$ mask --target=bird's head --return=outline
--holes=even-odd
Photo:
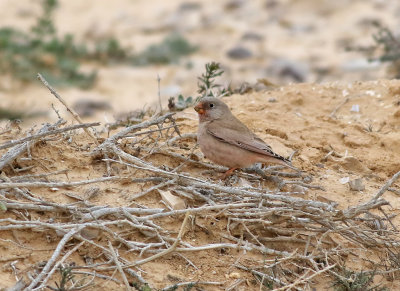
[[[210,121],[222,118],[224,115],[231,114],[229,109],[227,105],[225,103],[218,99],[213,97],[203,97],[194,108],[194,110],[198,113],[200,122],[206,121]]]

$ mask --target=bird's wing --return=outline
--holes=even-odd
[[[236,129],[232,128],[232,126],[222,126],[218,123],[212,122],[207,125],[207,132],[214,137],[219,140],[250,151],[278,159],[287,162],[289,161],[287,159],[275,153],[269,145],[259,138],[246,127],[240,127]]]

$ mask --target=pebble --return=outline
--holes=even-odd
[[[74,103],[73,105],[73,109],[82,117],[87,117],[92,116],[94,115],[96,111],[105,110],[109,110],[111,109],[111,105],[106,101],[87,99],[80,99],[80,100]]]
[[[339,182],[339,183],[344,184],[349,183],[350,179],[349,177],[344,177],[340,179]]]
[[[184,3],[180,4],[179,9],[181,11],[196,10],[199,10],[201,8],[201,4],[197,2],[183,2]]]
[[[255,41],[261,41],[263,40],[263,36],[260,34],[253,32],[247,32],[243,34],[242,39],[242,40]]]
[[[365,184],[364,186],[362,178],[356,178],[358,179],[351,180],[348,182],[350,187],[350,190],[355,191],[361,191],[365,190]]]
[[[245,59],[251,58],[253,55],[253,53],[249,50],[243,47],[239,46],[231,49],[227,52],[227,56],[232,59],[240,60]]]
[[[280,78],[284,80],[298,82],[306,82],[307,78],[310,73],[310,66],[304,63],[286,59],[284,58],[276,58],[271,61],[266,69],[266,73]]]
[[[352,112],[356,112],[356,113],[360,112],[360,108],[358,104],[354,104],[354,106],[353,104],[350,111]]]

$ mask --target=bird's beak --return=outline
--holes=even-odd
[[[197,113],[201,115],[205,113],[205,111],[203,107],[203,105],[204,104],[201,103],[197,104],[194,108],[194,109]]]

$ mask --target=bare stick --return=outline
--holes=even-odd
[[[175,183],[177,179],[171,179],[166,181],[165,181],[159,184],[149,188],[146,190],[134,195],[128,199],[128,201],[132,201],[137,199],[153,191]]]
[[[38,289],[45,286],[48,281],[60,265],[70,256],[77,250],[86,242],[84,241],[82,241],[64,255],[53,267],[51,271],[47,274],[45,279],[41,282],[40,286],[36,287],[36,289]]]
[[[37,139],[50,135],[57,134],[68,131],[76,130],[76,129],[92,127],[101,125],[100,124],[100,122],[95,122],[91,123],[86,123],[74,125],[58,129],[46,131],[30,136],[8,142],[2,145],[0,145],[0,150],[3,149],[19,144],[29,141]]]
[[[158,73],[157,75],[158,91],[158,97],[160,113],[161,115],[162,109],[161,96],[161,92],[160,85],[161,79]]]
[[[187,222],[190,215],[190,212],[187,212],[185,216],[184,220],[182,224],[179,232],[177,238],[171,247],[157,254],[142,260],[138,261],[137,261],[133,264],[129,266],[136,266],[144,264],[150,261],[154,260],[167,254],[174,251],[177,247],[177,246],[180,242],[183,234],[183,231],[185,227]]]
[[[370,200],[375,201],[383,195],[388,189],[400,176],[400,171],[398,172],[392,176],[392,178],[388,180],[374,196],[374,197]]]
[[[305,275],[302,276],[297,280],[291,284],[285,286],[277,289],[272,289],[275,291],[285,290],[289,290],[294,287],[298,285],[309,281],[316,276],[328,271],[336,266],[336,264],[332,265],[330,265],[323,269],[318,271],[311,275],[306,277]]]
[[[38,78],[49,90],[66,108],[68,112],[70,112],[73,117],[79,122],[77,123],[83,124],[82,120],[81,119],[77,113],[71,108],[68,105],[65,101],[52,87],[44,78],[39,72],[37,75]],[[84,128],[84,130],[93,140],[96,144],[97,145],[99,144],[96,137],[86,128]]]
[[[11,149],[0,158],[0,170],[4,168],[5,166],[9,164],[13,161],[18,157],[24,153],[27,149],[27,144],[21,144],[23,145],[18,145],[14,147]]]
[[[215,285],[217,286],[225,284],[222,282],[217,282],[199,281],[194,281],[190,282],[183,282],[174,284],[164,288],[159,291],[177,290],[176,288],[184,286],[189,286],[206,285]]]
[[[108,245],[114,261],[117,267],[117,268],[121,275],[123,279],[125,285],[125,289],[128,291],[131,289],[129,283],[123,270],[119,261],[116,253],[110,241],[108,241]]]
[[[339,105],[337,105],[335,109],[331,112],[330,117],[336,117],[336,113],[341,107],[347,103],[347,102],[351,99],[349,97],[345,98]]]
[[[105,145],[111,143],[115,143],[116,141],[130,133],[140,129],[149,127],[149,126],[158,124],[173,116],[176,113],[168,113],[164,115],[156,118],[145,121],[139,124],[137,124],[130,126],[110,137],[103,142],[100,146],[100,148],[105,147]]]
[[[27,290],[35,290],[37,285],[49,271],[51,267],[55,262],[55,261],[60,254],[65,245],[71,238],[72,237],[82,229],[85,227],[83,226],[79,226],[79,227],[72,229],[67,233],[64,236],[60,241],[57,246],[56,249],[51,257],[43,268],[41,272],[31,283],[26,289]],[[40,289],[41,287],[40,286],[36,289]]]
[[[104,177],[95,179],[78,181],[72,182],[18,182],[4,183],[0,183],[0,189],[15,188],[27,187],[28,188],[39,188],[43,187],[52,188],[57,188],[72,187],[90,184],[94,183],[103,182],[122,180],[124,178],[120,177],[113,176],[111,177]]]

